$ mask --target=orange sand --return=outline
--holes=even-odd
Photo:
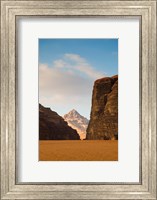
[[[116,140],[83,140],[85,141],[77,140],[41,140],[43,141],[39,141],[39,160],[42,161],[117,161],[118,159],[118,141]]]

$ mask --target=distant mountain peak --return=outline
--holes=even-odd
[[[80,114],[74,109],[73,109],[67,114],[72,113],[77,113]]]
[[[78,113],[79,112],[74,109],[71,110],[71,111],[64,115],[64,120],[67,121],[68,125],[72,127],[74,129],[76,129],[79,134],[81,139],[85,139],[86,135],[86,131],[89,121],[89,120]]]
[[[71,116],[72,115],[77,115],[82,116],[76,111],[78,110],[72,109],[71,111],[66,114],[67,115]]]

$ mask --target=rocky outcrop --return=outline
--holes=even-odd
[[[118,139],[118,75],[111,77],[107,77],[96,80],[94,84],[92,99],[92,104],[90,120],[87,130],[87,135],[86,139],[93,139],[97,140],[101,139],[103,140]]]
[[[74,109],[72,110],[68,113],[64,115],[64,120],[67,121],[68,125],[74,129],[76,129],[79,135],[81,140],[85,139],[86,137],[86,131],[89,121],[89,120],[81,115]]]
[[[68,126],[67,122],[65,122],[63,118],[49,108],[46,108],[40,104],[39,105],[39,139],[42,140],[79,140],[80,138],[76,130],[75,130]]]

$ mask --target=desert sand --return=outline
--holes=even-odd
[[[39,143],[39,161],[117,161],[118,159],[118,140],[40,140]]]

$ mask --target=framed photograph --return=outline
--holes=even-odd
[[[131,199],[156,199],[156,0],[136,1],[111,1],[104,0],[90,1],[67,1],[57,0],[12,1],[1,0],[1,142],[1,199]]]
[[[53,39],[39,39],[39,103],[39,160],[44,161],[113,161],[118,160],[118,74],[118,39],[62,39]],[[46,105],[52,108],[45,108]]]

